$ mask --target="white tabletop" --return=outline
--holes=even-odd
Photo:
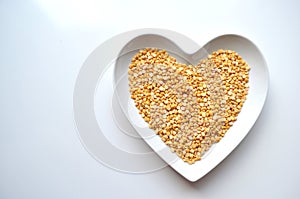
[[[208,199],[229,198],[299,198],[300,169],[300,135],[298,98],[300,97],[300,68],[299,64],[300,26],[299,1],[254,1],[240,2],[236,0],[220,1],[179,1],[146,1],[79,1],[57,0],[0,1],[0,113],[0,199],[25,198],[92,198],[204,198]],[[226,33],[240,34],[252,40],[260,49],[264,55],[268,64],[270,75],[270,89],[265,106],[257,122],[244,140],[226,159],[207,175],[195,183],[187,181],[169,167],[147,174],[134,174],[119,172],[105,166],[94,159],[82,145],[75,128],[73,109],[73,94],[76,78],[83,63],[92,51],[103,42],[115,35],[131,29],[148,28],[164,28],[182,33],[202,45],[214,37]]]

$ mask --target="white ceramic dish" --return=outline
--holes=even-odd
[[[222,35],[210,41],[204,46],[195,52],[195,45],[190,47],[172,40],[157,34],[150,32],[147,34],[142,34],[132,39],[122,48],[115,66],[115,79],[116,89],[119,99],[120,107],[123,111],[124,115],[118,116],[124,120],[128,120],[131,124],[128,131],[136,131],[155,152],[175,170],[187,179],[191,181],[195,181],[201,178],[216,166],[228,155],[232,152],[248,133],[258,117],[263,107],[267,95],[268,87],[268,71],[266,63],[262,54],[252,41],[238,35]],[[163,150],[167,147],[161,140],[141,119],[134,106],[130,101],[130,96],[127,77],[128,66],[132,57],[138,50],[147,47],[152,47],[165,49],[180,62],[194,64],[198,63],[201,58],[210,53],[219,49],[229,49],[238,52],[251,67],[249,83],[250,87],[247,99],[238,117],[238,119],[226,134],[222,140],[211,148],[202,160],[198,161],[194,164],[190,165],[184,162],[173,153],[168,150]],[[171,37],[177,36],[175,32]]]

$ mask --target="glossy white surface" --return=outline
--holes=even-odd
[[[173,198],[204,198],[208,199],[229,198],[298,198],[300,194],[299,188],[300,178],[299,140],[300,136],[298,99],[300,90],[298,48],[300,44],[300,26],[299,1],[285,1],[207,1],[179,2],[170,7],[174,1],[153,1],[147,5],[140,5],[139,1],[113,1],[99,2],[93,6],[91,1],[76,1],[72,4],[67,1],[5,1],[0,1],[0,23],[1,27],[0,38],[0,84],[1,98],[0,109],[0,199],[19,198]],[[74,125],[72,100],[75,81],[81,65],[93,49],[114,35],[133,29],[146,27],[165,28],[180,32],[202,45],[216,36],[227,33],[241,34],[253,41],[263,53],[268,64],[270,75],[270,88],[265,107],[257,122],[241,144],[223,162],[207,175],[195,183],[188,182],[169,167],[156,172],[142,175],[135,175],[117,172],[100,164],[88,154],[79,141]],[[164,17],[156,13],[164,13]]]

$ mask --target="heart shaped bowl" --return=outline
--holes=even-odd
[[[215,167],[233,151],[248,133],[256,121],[263,107],[267,95],[269,78],[267,65],[262,54],[256,45],[248,39],[239,35],[230,34],[220,36],[210,41],[201,48],[195,49],[196,44],[188,46],[176,39],[176,33],[166,37],[159,34],[153,34],[149,33],[140,35],[134,38],[125,45],[121,50],[115,65],[114,76],[115,90],[117,94],[119,102],[119,107],[122,111],[122,114],[118,116],[119,120],[127,121],[130,124],[127,128],[128,133],[138,135],[166,162],[175,170],[190,181],[195,181],[201,178]],[[164,49],[172,56],[176,58],[178,62],[182,63],[195,65],[203,58],[209,54],[220,49],[226,49],[236,51],[248,63],[251,68],[249,75],[249,91],[245,102],[238,116],[237,120],[221,140],[221,141],[211,147],[202,158],[201,160],[191,165],[185,162],[170,151],[168,147],[153,130],[148,128],[148,124],[144,122],[142,118],[139,114],[130,96],[128,81],[128,68],[132,58],[138,51],[147,47]]]

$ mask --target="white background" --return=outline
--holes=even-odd
[[[300,124],[299,110],[300,70],[299,62],[300,36],[300,3],[296,1],[238,1],[234,0],[220,1],[143,1],[102,1],[56,0],[16,1],[0,0],[0,195],[0,199],[31,198],[86,198],[90,199],[99,198],[203,198],[207,199],[228,198],[284,198],[295,199],[300,197]],[[233,153],[210,173],[195,183],[188,182],[169,167],[150,174],[135,175],[117,172],[104,166],[91,157],[80,143],[76,130],[73,117],[72,100],[75,81],[82,64],[90,53],[103,42],[113,36],[137,28],[165,28],[179,32],[202,44],[221,34],[228,33],[240,34],[252,40],[260,49],[264,55],[268,64],[270,75],[270,88],[266,103],[261,115],[249,134]]]

